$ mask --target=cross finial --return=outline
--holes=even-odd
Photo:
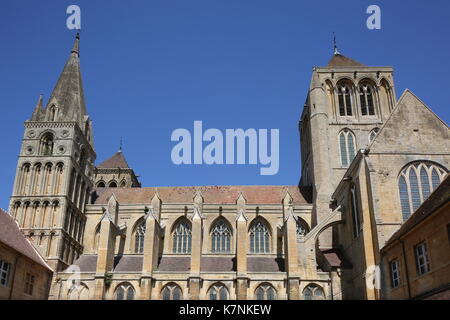
[[[341,53],[338,51],[336,37],[335,33],[333,31],[333,35],[334,51],[334,55],[337,55]]]

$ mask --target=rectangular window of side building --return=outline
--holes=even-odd
[[[35,276],[29,273],[26,273],[25,282],[25,288],[24,292],[28,295],[33,295],[34,284],[35,282]]]
[[[0,285],[3,286],[8,286],[9,284],[9,278],[11,267],[11,265],[5,261],[0,259]]]
[[[397,259],[390,262],[391,281],[391,286],[392,288],[396,288],[399,287],[400,283],[400,276],[399,263]]]
[[[430,270],[430,263],[427,246],[426,242],[424,241],[415,246],[415,252],[416,264],[417,272],[419,276],[423,275],[429,272]]]

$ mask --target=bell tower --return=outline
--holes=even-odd
[[[367,148],[373,139],[392,112],[395,102],[395,93],[393,75],[393,69],[389,67],[370,67],[356,61],[341,54],[335,45],[334,53],[327,66],[323,67],[314,67],[310,86],[299,125],[301,145],[302,176],[299,186],[312,187],[313,199],[313,226],[319,223],[331,212],[330,208],[331,196],[351,164],[358,150]],[[321,237],[320,244],[322,248],[330,248],[332,244],[331,233],[326,231]]]
[[[42,95],[40,96],[30,119],[24,122],[25,128],[17,168],[14,186],[10,202],[10,212],[19,224],[22,231],[35,245],[51,267],[57,272],[68,267],[83,251],[83,235],[85,223],[85,206],[89,200],[93,185],[92,179],[94,170],[93,164],[96,157],[92,136],[92,123],[86,111],[80,68],[79,35],[78,33],[70,55],[47,103],[44,108]]]

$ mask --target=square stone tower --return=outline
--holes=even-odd
[[[375,136],[381,127],[390,115],[396,101],[393,76],[393,69],[389,67],[369,67],[342,55],[336,49],[327,66],[323,67],[314,67],[310,87],[299,125],[301,141],[301,149],[302,177],[299,186],[309,186],[313,188],[313,226],[317,224],[331,212],[329,206],[332,201],[331,196],[359,149],[364,149]],[[323,248],[330,248],[332,243],[331,231],[322,233],[319,245]]]

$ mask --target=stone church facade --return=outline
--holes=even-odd
[[[214,186],[192,187],[143,187],[121,151],[97,166],[91,121],[85,106],[79,58],[79,36],[77,36],[69,58],[47,104],[40,97],[30,120],[26,121],[9,212],[54,271],[49,299],[292,299],[336,300],[343,299],[379,299],[381,287],[372,285],[370,269],[380,264],[380,249],[446,176],[450,167],[449,127],[408,89],[397,102],[392,67],[369,67],[335,52],[327,67],[315,67],[299,125],[301,149],[302,176],[299,186]]]

